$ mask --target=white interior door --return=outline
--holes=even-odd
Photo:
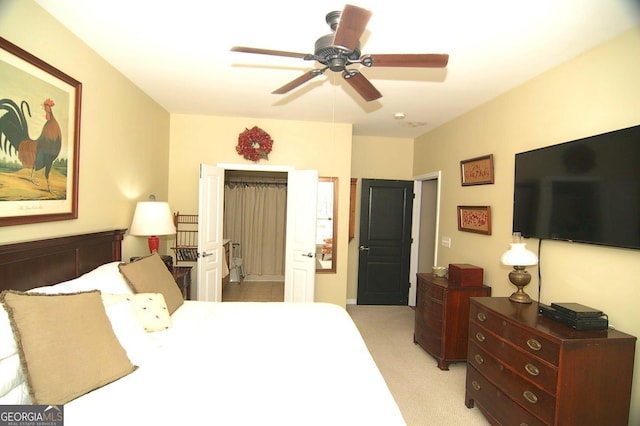
[[[286,249],[285,262],[285,302],[314,302],[316,261],[315,256],[315,248],[317,205],[317,195],[318,175],[317,170],[301,170],[299,171],[290,171],[288,179]]]
[[[223,237],[223,216],[224,168],[201,164],[200,170],[199,189],[198,251],[197,272],[197,300],[222,302],[222,286],[224,253],[222,245]]]

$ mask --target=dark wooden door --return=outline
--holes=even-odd
[[[363,305],[407,305],[408,301],[413,189],[413,181],[362,179],[358,278],[358,292],[357,303]]]

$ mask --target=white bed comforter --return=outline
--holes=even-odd
[[[306,304],[284,303],[216,303],[187,301],[172,316],[172,327],[166,331],[147,334],[148,339],[120,338],[133,361],[139,368],[133,373],[64,405],[65,426],[136,425],[401,425],[405,423],[395,402],[357,329],[344,309],[334,305],[319,303]]]

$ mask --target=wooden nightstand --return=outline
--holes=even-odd
[[[192,266],[173,266],[173,276],[180,289],[185,300],[191,300],[191,282],[192,284],[191,275]]]
[[[471,297],[490,296],[491,288],[487,286],[463,287],[445,278],[436,277],[432,274],[417,273],[417,297],[415,315],[415,323],[414,342],[418,344],[436,359],[438,367],[442,370],[448,370],[450,363],[463,361],[467,360],[468,339],[469,305]]]

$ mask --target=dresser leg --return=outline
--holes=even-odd
[[[465,393],[465,406],[468,408],[473,408],[474,406],[474,399],[470,397],[469,393]]]
[[[438,362],[437,364],[439,369],[446,371],[450,370],[449,369],[449,362],[447,362],[443,360],[438,360]]]

